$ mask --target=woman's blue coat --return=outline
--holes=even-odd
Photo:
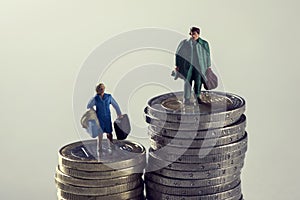
[[[98,94],[93,97],[89,102],[87,106],[88,109],[94,106],[96,106],[96,112],[98,120],[99,120],[100,126],[101,127],[99,131],[101,133],[112,133],[112,124],[111,120],[110,103],[114,107],[117,113],[117,115],[121,115],[121,111],[119,106],[112,96],[111,95],[111,94],[104,93],[103,97],[101,98]]]

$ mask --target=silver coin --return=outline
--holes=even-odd
[[[122,184],[126,184],[127,182],[131,182],[139,178],[141,178],[141,174],[134,174],[126,176],[116,178],[108,179],[86,179],[78,178],[67,175],[60,171],[58,167],[57,166],[56,171],[55,178],[60,182],[76,186],[89,187],[105,187],[116,186]]]
[[[162,168],[156,171],[153,171],[157,174],[167,177],[171,178],[186,179],[204,179],[213,178],[221,176],[226,176],[230,175],[235,174],[241,171],[241,170],[244,165],[244,163],[240,163],[238,164],[227,168],[215,169],[217,170],[198,171],[179,171]]]
[[[207,96],[212,99],[208,110],[206,105],[199,108],[199,105],[193,106],[190,108],[183,106],[182,101],[183,92],[178,92],[165,94],[154,97],[148,101],[147,107],[144,112],[148,115],[156,118],[171,122],[178,122],[182,123],[186,122],[191,123],[191,122],[196,123],[205,123],[213,121],[228,121],[232,123],[238,119],[245,111],[245,100],[241,97],[237,95],[228,93],[213,91],[202,91],[203,96]]]
[[[145,200],[145,196],[141,195],[142,196],[132,197],[134,198],[124,199],[127,200]],[[58,194],[57,193],[58,200],[68,200],[70,199],[66,199],[60,196],[62,195]],[[80,196],[79,198],[74,198],[77,200],[81,200]],[[96,199],[92,197],[90,198],[88,199],[91,200]],[[120,199],[121,198],[117,199],[120,200]],[[73,197],[72,199],[74,199]]]
[[[143,180],[140,178],[134,181],[126,183],[127,184],[121,184],[116,186],[104,187],[97,187],[99,188],[91,187],[84,187],[76,186],[68,184],[61,182],[57,179],[55,179],[56,184],[57,188],[69,193],[81,195],[101,196],[115,194],[128,191],[138,187],[142,185],[143,184]]]
[[[145,114],[145,119],[147,123],[153,126],[157,126],[161,128],[168,129],[172,130],[189,131],[206,130],[212,128],[220,128],[231,124],[238,120],[239,119],[231,118],[229,119],[231,120],[210,121],[208,122],[196,123],[191,121],[188,123],[180,122],[172,122],[163,120],[159,118],[156,118],[152,116]]]
[[[244,162],[245,158],[245,155],[241,155],[241,156],[220,162],[208,163],[205,164],[201,163],[194,164],[192,163],[187,163],[189,164],[184,163],[170,162],[162,160],[156,157],[152,157],[150,153],[149,155],[148,162],[150,166],[152,162],[155,166],[162,168],[164,168],[173,170],[184,171],[204,171],[218,169],[229,167],[235,165],[239,163]],[[146,171],[154,171],[150,169],[148,167],[147,166]]]
[[[180,156],[180,155],[167,154],[163,152],[153,151],[150,150],[149,154],[153,154],[150,156],[154,157],[159,158],[162,160],[173,162],[186,163],[207,163],[220,162],[228,160],[241,156],[245,154],[247,150],[247,146],[246,146],[241,149],[233,151],[220,154],[216,154],[210,155],[204,157],[197,155],[184,155]]]
[[[225,200],[243,200],[243,197],[241,193],[240,193],[235,196],[233,196]]]
[[[143,171],[145,167],[145,166],[143,163],[142,165],[138,165],[136,166],[123,169],[107,171],[88,171],[78,170],[59,165],[59,170],[65,174],[70,176],[85,179],[109,179],[121,177],[130,175],[135,174],[141,174]]]
[[[203,179],[183,179],[171,178],[163,176],[160,175],[153,172],[147,172],[149,173],[145,173],[145,180],[149,180],[156,183],[167,186],[178,187],[188,187],[192,188],[196,187],[204,187],[216,185],[223,184],[234,181],[238,178],[240,178],[241,172],[236,172],[235,174],[231,174],[226,176],[221,176],[213,178]]]
[[[246,131],[244,137],[237,141],[226,145],[219,146],[212,148],[181,148],[170,146],[172,145],[164,146],[160,145],[156,143],[151,143],[151,147],[152,149],[157,151],[161,154],[165,154],[184,155],[198,155],[201,157],[205,155],[209,155],[220,154],[234,151],[242,149],[247,146],[248,139],[248,135]]]
[[[75,169],[89,171],[109,171],[115,169],[121,169],[135,166],[140,164],[145,163],[146,157],[146,153],[145,149],[142,145],[135,142],[131,142],[126,140],[122,141],[115,140],[114,143],[115,148],[111,154],[101,155],[101,160],[99,161],[94,157],[92,152],[96,152],[97,142],[96,140],[87,140],[85,141],[72,143],[67,145],[63,147],[59,150],[59,163],[60,165]],[[104,142],[103,140],[103,145],[108,145]]]
[[[241,193],[241,183],[234,188],[227,191],[213,194],[207,195],[188,196],[184,195],[173,195],[162,193],[160,193],[147,187],[146,188],[147,199],[152,200],[162,199],[175,200],[183,200],[181,199],[190,200],[200,200],[198,199],[205,200],[223,200],[228,199],[233,197],[237,197],[237,200],[238,200],[238,198]]]
[[[147,180],[145,181],[147,189],[148,188],[154,190],[161,193],[174,195],[187,196],[207,195],[226,191],[231,189],[235,187],[239,184],[241,180],[239,178],[229,183],[227,183],[218,185],[203,187],[196,188],[184,187],[173,187],[161,185],[151,181]]]
[[[187,139],[199,139],[216,138],[230,135],[234,133],[241,132],[245,132],[246,122],[246,116],[243,114],[239,119],[238,121],[234,123],[221,128],[202,130],[193,130],[189,131],[179,130],[175,130],[162,128],[158,126],[150,125],[148,126],[148,130],[151,132],[155,132],[163,136],[178,138]]]
[[[58,195],[66,199],[71,200],[108,200],[133,199],[137,197],[143,196],[143,192],[144,188],[143,183],[142,185],[132,190],[127,191],[115,194],[102,196],[97,196],[85,195],[79,194],[79,195],[66,192],[60,189],[58,189]]]
[[[245,133],[246,132],[239,132],[226,136],[216,138],[206,139],[196,139],[192,140],[188,139],[184,139],[172,138],[158,135],[152,132],[151,134],[150,132],[150,137],[151,143],[155,143],[162,146],[166,146],[166,145],[183,148],[203,148],[221,146],[229,144],[237,141],[244,137]]]

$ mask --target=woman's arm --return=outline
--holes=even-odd
[[[122,114],[120,108],[118,104],[114,98],[112,96],[111,99],[111,103],[114,108],[115,109],[118,116],[119,118]]]
[[[95,99],[93,96],[92,100],[91,98],[87,105],[87,109],[92,108],[95,104]]]

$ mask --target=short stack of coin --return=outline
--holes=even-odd
[[[59,164],[56,169],[55,180],[58,192],[57,195],[59,200],[67,199],[74,200],[121,200],[125,199],[140,200],[145,199],[144,194],[144,183],[142,177],[146,162],[145,148],[140,144],[124,140],[125,141],[114,141],[113,151],[108,151],[107,146],[107,142],[103,140],[103,151],[99,156],[96,152],[97,142],[96,140],[87,140],[69,144],[63,147],[59,151]]]
[[[182,92],[164,94],[150,99],[145,110],[146,120],[149,124],[148,131],[150,138],[150,145],[148,163],[145,175],[146,193],[147,199],[152,200],[164,199],[173,200],[192,200],[196,199],[207,200],[242,200],[243,198],[241,187],[241,171],[244,164],[245,154],[247,150],[247,145],[246,118],[244,114],[245,108],[245,100],[239,96],[233,94],[218,92],[204,91],[202,94],[203,104],[192,104],[186,105],[182,103]]]

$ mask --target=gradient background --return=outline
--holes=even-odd
[[[263,1],[219,0],[184,1],[178,2],[169,0],[161,1],[109,1],[91,0],[87,1],[69,0],[57,1],[51,0],[35,1],[31,0],[23,1],[10,0],[0,2],[0,58],[1,124],[0,131],[1,135],[0,146],[1,155],[0,174],[0,199],[36,199],[51,200],[56,199],[56,190],[54,182],[55,168],[58,162],[57,151],[62,145],[81,139],[76,132],[73,120],[72,101],[73,87],[82,63],[93,49],[113,35],[134,29],[146,27],[157,27],[172,29],[188,36],[189,28],[194,25],[202,28],[201,37],[209,41],[214,61],[217,65],[225,90],[240,95],[246,99],[247,130],[249,134],[249,147],[242,175],[242,190],[246,200],[287,199],[294,200],[300,198],[299,183],[299,157],[296,147],[299,143],[298,123],[299,103],[298,87],[299,75],[298,62],[300,29],[299,24],[299,0],[267,0]],[[169,63],[171,69],[174,63]]]

